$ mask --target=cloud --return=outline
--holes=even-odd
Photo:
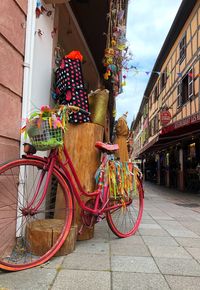
[[[129,111],[128,122],[130,124],[134,115],[136,116],[149,78],[144,72],[152,70],[154,64],[164,41],[171,26],[175,16],[181,3],[181,0],[133,0],[129,1],[127,25],[127,37],[130,49],[133,54],[133,65],[135,64],[140,71],[145,71],[134,76],[134,72],[129,71],[126,80],[127,84],[124,88],[124,92],[117,97],[117,117],[123,114],[124,112]]]

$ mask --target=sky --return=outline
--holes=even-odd
[[[127,24],[127,38],[129,49],[133,56],[129,66],[131,65],[136,66],[139,73],[135,73],[133,69],[128,71],[126,74],[126,86],[123,87],[123,93],[117,96],[116,103],[117,114],[116,119],[117,119],[124,113],[128,111],[128,117],[127,119],[129,128],[134,117],[136,117],[141,103],[144,92],[150,76],[145,73],[145,71],[151,71],[154,65],[161,48],[168,33],[181,3],[181,0],[129,0]]]

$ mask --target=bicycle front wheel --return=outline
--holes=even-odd
[[[19,159],[4,165],[0,167],[0,260],[0,268],[5,270],[16,271],[30,268],[42,264],[51,258],[60,248],[64,242],[70,230],[72,220],[73,206],[71,192],[70,188],[58,170],[54,168],[51,177],[48,182],[47,177],[48,172],[45,168],[46,163],[41,161],[30,159]],[[44,189],[46,183],[48,183],[48,188],[44,199],[41,199]]]
[[[142,216],[143,210],[144,194],[142,185],[141,181],[139,181],[137,193],[133,193],[131,197],[129,199],[123,200],[123,198],[120,198],[116,200],[112,200],[109,202],[109,206],[115,206],[119,205],[119,207],[108,212],[107,211],[106,217],[108,224],[113,233],[117,236],[121,238],[125,238],[130,236],[134,234],[137,230],[139,226]]]

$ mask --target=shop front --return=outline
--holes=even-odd
[[[182,191],[197,192],[200,190],[200,140],[200,115],[198,113],[186,118],[163,127],[161,133],[144,148],[140,154],[140,158],[145,159],[145,172],[144,170],[145,179],[172,188],[176,188]]]
[[[200,182],[199,173],[200,155],[200,145],[199,138],[193,138],[193,139],[186,143],[185,146],[185,172],[186,172],[185,177],[185,186],[188,191],[196,191],[200,190]]]

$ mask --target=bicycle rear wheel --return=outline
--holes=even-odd
[[[70,188],[58,170],[54,168],[48,186],[47,193],[42,203],[40,204],[42,194],[47,177],[48,172],[45,168],[45,162],[27,159],[19,159],[4,165],[0,167],[0,259],[0,268],[5,270],[16,271],[30,268],[41,264],[47,261],[57,252],[64,242],[70,230],[72,220],[73,206],[71,192]],[[58,202],[58,195],[62,202]],[[48,239],[43,239],[44,234]]]
[[[139,226],[142,217],[143,209],[144,194],[142,184],[140,180],[138,186],[138,191],[137,193],[133,193],[131,197],[130,198],[125,200],[121,199],[111,200],[108,205],[109,206],[120,204],[122,206],[120,206],[116,209],[107,212],[106,217],[109,226],[113,233],[117,236],[121,238],[125,238],[130,236],[134,234],[137,230]]]

